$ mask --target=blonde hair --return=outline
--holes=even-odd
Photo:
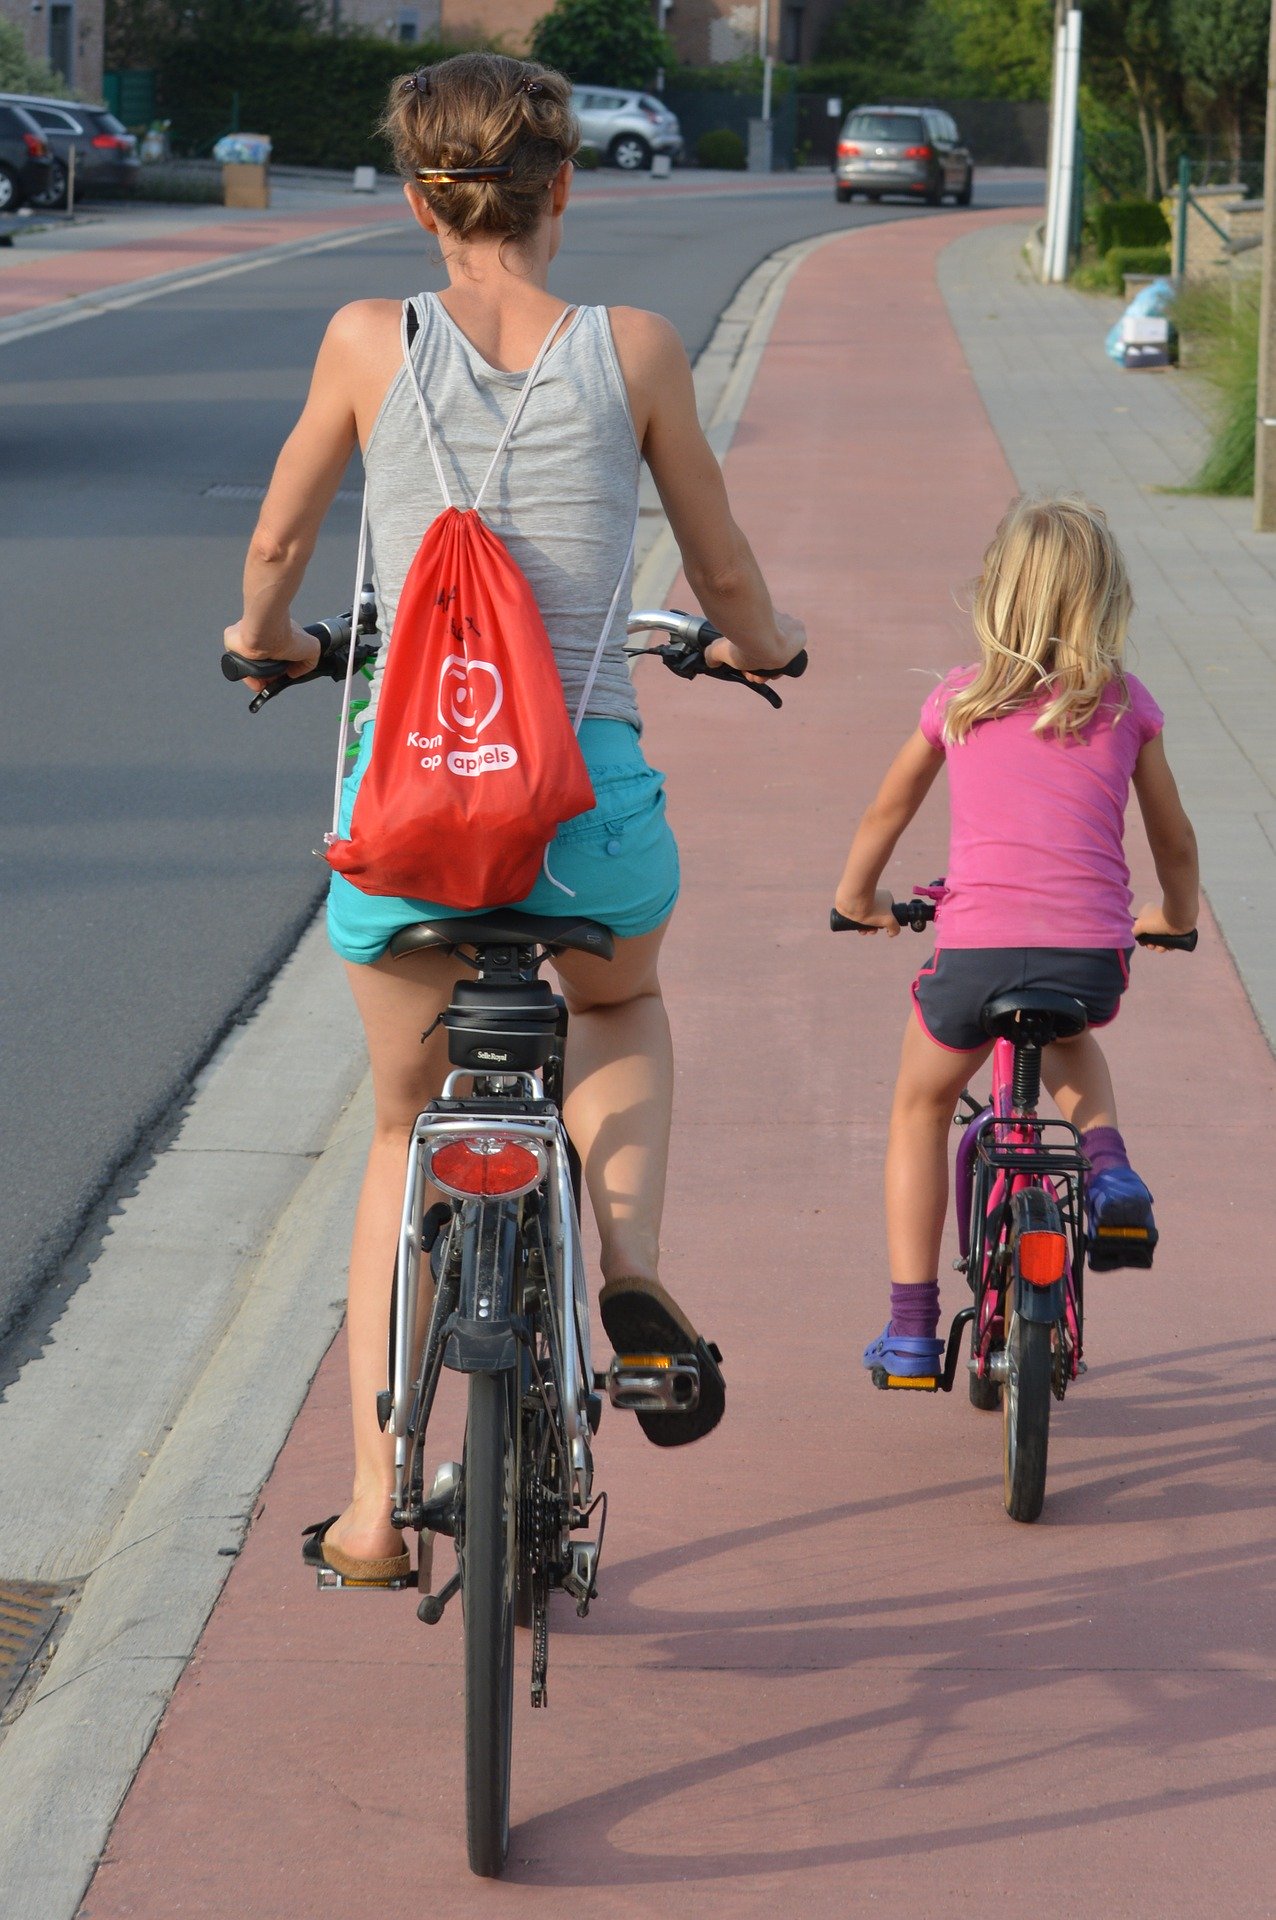
[[[390,142],[398,170],[458,239],[493,235],[517,241],[532,233],[545,212],[550,184],[562,165],[579,151],[580,133],[570,107],[569,81],[552,69],[495,53],[464,53],[394,82],[379,130]],[[420,182],[418,174],[490,169],[500,178]]]
[[[1042,697],[1042,710],[1032,725],[1035,733],[1054,731],[1060,738],[1079,734],[1092,719],[1110,682],[1120,683],[1122,712],[1129,704],[1122,673],[1122,656],[1133,600],[1124,561],[1102,510],[1082,499],[1068,496],[1042,499],[1020,497],[1010,506],[985,554],[973,605],[973,621],[982,656],[975,678],[946,704],[944,738],[959,743],[979,721],[1017,710]]]

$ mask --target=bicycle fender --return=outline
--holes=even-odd
[[[515,1329],[509,1320],[495,1323],[464,1318],[460,1313],[454,1313],[445,1324],[443,1331],[443,1365],[451,1370],[467,1374],[496,1374],[512,1370],[518,1365],[519,1343]]]
[[[1014,1309],[1022,1321],[1044,1324],[1053,1324],[1063,1320],[1065,1309],[1065,1283],[1062,1279],[1045,1286],[1030,1283],[1017,1275],[1014,1286]]]

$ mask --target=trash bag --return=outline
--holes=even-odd
[[[212,154],[214,160],[223,164],[247,164],[260,165],[269,163],[271,151],[271,141],[269,136],[250,133],[232,133],[224,136],[215,143]]]
[[[1163,317],[1171,314],[1174,298],[1174,289],[1170,280],[1161,278],[1140,289],[1128,303],[1121,317],[1107,333],[1105,345],[1107,355],[1122,365],[1125,359],[1125,337],[1123,331],[1124,322],[1127,318],[1142,317]]]

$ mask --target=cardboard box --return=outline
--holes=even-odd
[[[268,170],[267,164],[227,163],[222,168],[224,205],[231,208],[266,209],[270,204]]]

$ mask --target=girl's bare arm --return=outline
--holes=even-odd
[[[918,728],[900,750],[858,826],[835,898],[838,912],[873,929],[884,928],[892,938],[901,931],[891,912],[892,894],[879,886],[880,876],[899,839],[919,809],[943,764],[944,756],[930,744]]]
[[[1132,780],[1162,890],[1161,906],[1150,903],[1141,909],[1135,921],[1135,933],[1187,933],[1196,926],[1199,909],[1199,864],[1194,830],[1182,804],[1165,752],[1162,735],[1157,734],[1143,745],[1135,765]]]

